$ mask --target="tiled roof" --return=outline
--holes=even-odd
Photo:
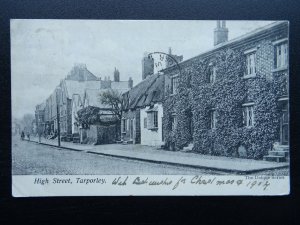
[[[162,101],[163,97],[163,81],[164,77],[161,75],[156,74],[149,76],[144,80],[135,86],[129,91],[127,92],[123,95],[124,105],[124,109],[126,110],[130,109],[141,108],[149,105],[152,103],[154,103]]]

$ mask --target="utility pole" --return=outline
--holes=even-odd
[[[58,140],[58,144],[59,148],[61,146],[60,139],[60,106],[59,108],[60,98],[58,96],[58,92],[59,92],[61,88],[58,87],[56,90],[56,97],[57,113],[57,124]]]
[[[39,143],[41,143],[41,130],[40,117],[40,113],[38,110],[38,125],[37,130],[38,128]]]

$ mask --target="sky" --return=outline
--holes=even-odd
[[[213,48],[213,31],[216,26],[216,21],[187,20],[183,21],[169,20],[160,21],[150,20],[137,21],[131,20],[30,20],[21,20],[11,20],[11,69],[12,113],[14,118],[20,118],[27,113],[33,114],[36,105],[45,101],[62,79],[65,78],[75,63],[85,63],[89,71],[101,78],[109,75],[112,80],[114,68],[117,67],[120,72],[120,80],[127,80],[131,76],[135,85],[142,80],[142,68],[141,61],[145,52],[167,52],[170,46],[173,54],[182,55],[184,60],[191,58]],[[229,31],[229,40],[271,23],[273,21],[225,21]]]

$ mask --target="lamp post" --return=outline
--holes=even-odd
[[[59,148],[61,146],[60,139],[60,109],[59,105],[60,103],[60,99],[58,95],[59,94],[60,94],[61,89],[62,88],[58,87],[56,89],[56,99],[57,115],[57,128],[58,140],[58,144]]]

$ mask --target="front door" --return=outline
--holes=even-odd
[[[287,103],[283,109],[282,109],[281,113],[280,130],[280,141],[281,145],[288,145],[289,141],[289,118],[288,105]]]
[[[129,121],[130,125],[129,123],[130,128],[129,126],[130,138],[132,141],[133,137],[133,132],[134,134],[133,127],[133,119],[130,119]]]

